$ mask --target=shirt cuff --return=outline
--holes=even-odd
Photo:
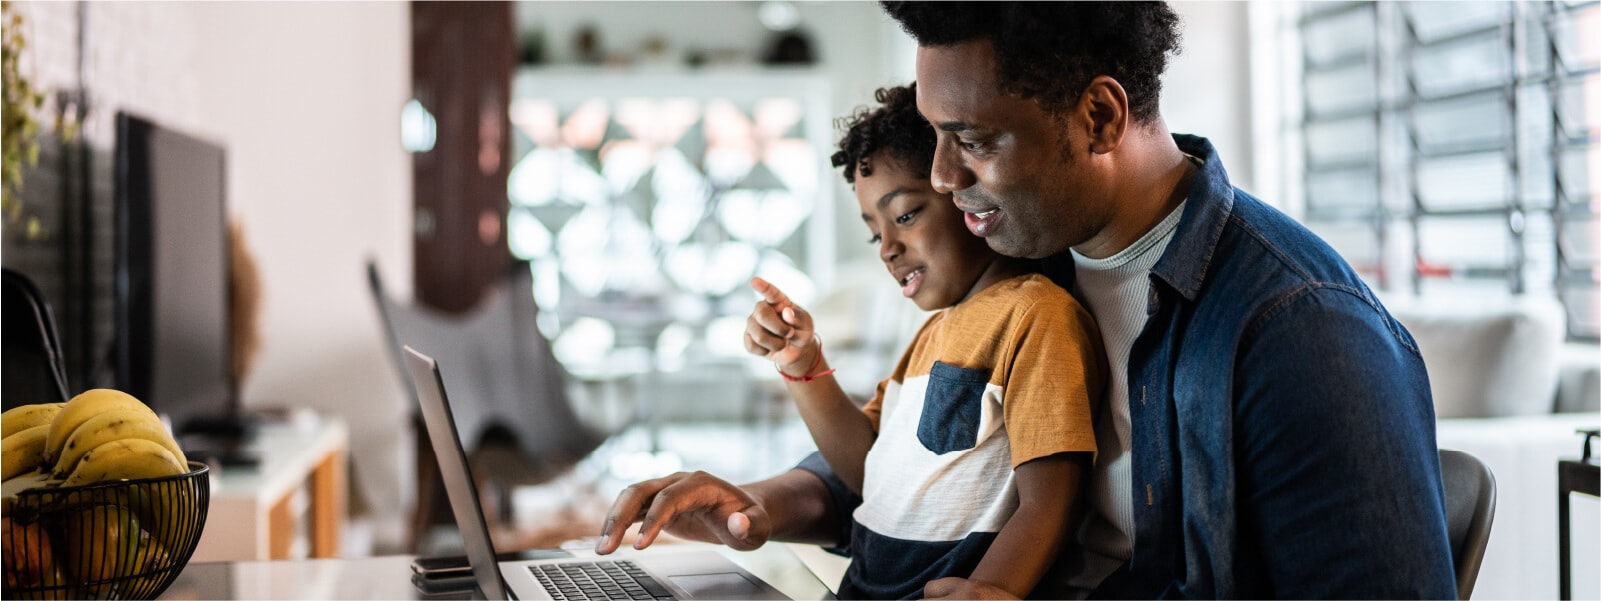
[[[839,547],[825,548],[830,552],[849,557],[854,523],[852,516],[856,507],[861,505],[863,499],[840,480],[819,452],[813,452],[796,465],[796,469],[808,471],[818,477],[828,489],[835,508],[839,524],[836,540]]]

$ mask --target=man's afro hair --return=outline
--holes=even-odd
[[[1160,78],[1166,67],[1168,55],[1180,52],[1179,18],[1165,2],[952,2],[884,1],[879,4],[921,45],[933,48],[984,38],[994,44],[998,65],[997,79],[1002,91],[1038,101],[1045,110],[1055,113],[1065,109],[1079,96],[1093,78],[1104,74],[1116,80],[1128,93],[1132,120],[1143,123],[1159,114]]]

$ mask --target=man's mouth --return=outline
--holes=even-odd
[[[980,237],[986,237],[994,232],[1001,217],[1001,212],[997,206],[982,210],[975,210],[963,209],[964,215],[964,223],[971,233]]]

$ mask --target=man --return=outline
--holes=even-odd
[[[1081,298],[1101,327],[1114,378],[1095,428],[1101,450],[1089,484],[1094,512],[1076,534],[1079,550],[1065,554],[1034,596],[1317,598],[1455,598],[1431,398],[1417,346],[1343,260],[1306,229],[1232,185],[1208,140],[1168,133],[1159,113],[1160,75],[1177,44],[1177,18],[1166,5],[1138,3],[884,3],[885,8],[918,42],[919,109],[939,133],[932,181],[937,191],[952,193],[971,230],[1002,254],[1042,259],[1049,276]],[[839,544],[854,500],[815,456],[787,474],[738,489],[704,474],[682,474],[636,485],[618,497],[598,549],[609,552],[631,521],[643,520],[639,545],[648,545],[664,526],[687,537],[751,548],[770,538]],[[982,598],[1002,596],[985,583],[953,578],[934,581],[924,590],[929,597]]]

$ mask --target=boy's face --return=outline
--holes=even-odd
[[[855,189],[863,219],[871,234],[870,242],[877,244],[881,258],[904,294],[925,311],[949,307],[967,298],[988,268],[999,258],[982,239],[969,233],[963,222],[962,213],[954,205],[949,194],[936,193],[927,177],[909,174],[896,160],[888,160],[880,152],[867,159],[873,174],[866,176],[857,173]]]

